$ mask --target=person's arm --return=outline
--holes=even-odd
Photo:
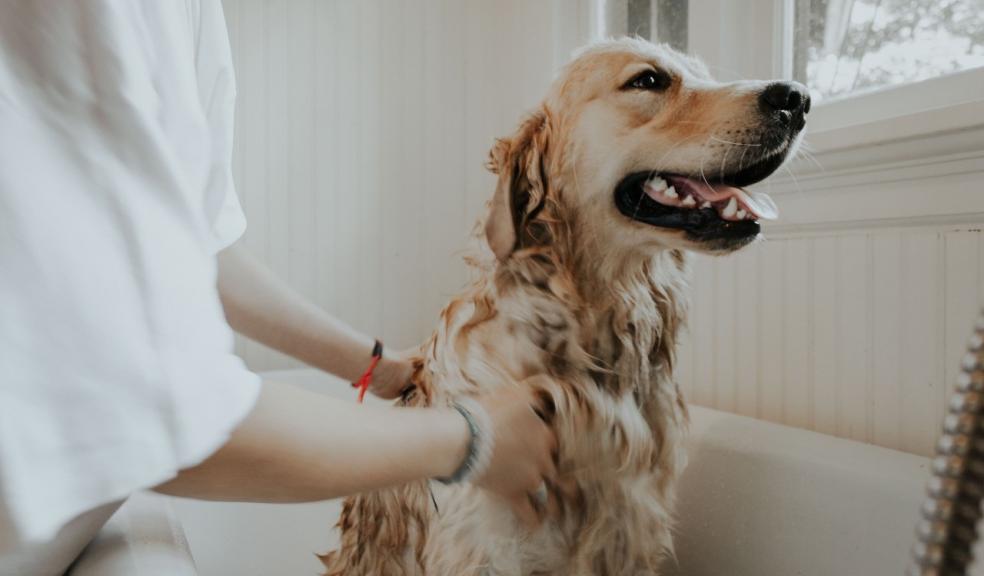
[[[374,342],[372,338],[358,332],[300,296],[253,258],[238,242],[218,254],[218,290],[229,325],[237,332],[311,365],[350,381],[355,381],[369,365]],[[395,398],[408,383],[412,370],[408,361],[388,350],[384,350],[384,356],[375,371],[370,392],[385,398]]]
[[[265,383],[255,408],[232,435],[228,442],[200,465],[181,471],[176,478],[154,489],[165,494],[209,500],[267,502],[294,502],[322,500],[394,486],[421,479],[452,476],[465,458],[470,435],[466,422],[454,409],[384,407],[368,405],[355,405],[285,384]],[[490,466],[476,484],[508,499],[523,519],[535,523],[537,515],[528,497],[546,479],[551,482],[556,474],[553,461],[554,436],[532,408],[533,399],[529,390],[516,386],[479,400],[490,417],[494,441]]]

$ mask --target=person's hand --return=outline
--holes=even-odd
[[[413,373],[413,357],[419,353],[419,347],[414,347],[401,351],[389,352],[384,349],[383,356],[375,370],[368,390],[375,396],[385,399],[397,399],[407,387],[411,385],[411,377]]]
[[[494,445],[490,466],[483,475],[475,480],[475,484],[499,495],[507,500],[521,520],[529,527],[537,526],[544,511],[552,497],[547,491],[556,481],[555,455],[557,447],[555,434],[541,418],[536,410],[543,412],[529,387],[512,386],[501,389],[477,399],[488,412],[494,432]]]

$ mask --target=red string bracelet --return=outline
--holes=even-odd
[[[374,344],[371,361],[367,369],[357,381],[352,383],[353,388],[359,388],[358,402],[362,403],[372,380],[373,372],[381,359],[383,352],[383,344],[377,339]]]

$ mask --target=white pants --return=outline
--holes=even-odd
[[[78,516],[63,527],[51,541],[33,544],[17,550],[12,553],[0,556],[0,576],[60,576],[72,573],[68,570],[85,548],[91,542],[117,509],[122,505],[123,500],[96,508]]]

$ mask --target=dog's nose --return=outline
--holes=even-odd
[[[760,102],[762,106],[775,111],[785,111],[794,112],[802,108],[804,113],[809,113],[810,99],[806,87],[796,82],[776,82],[767,86],[760,95]]]
[[[776,82],[767,86],[759,95],[759,103],[764,113],[771,114],[776,114],[780,123],[787,125],[794,123],[797,130],[801,129],[805,123],[804,117],[811,109],[811,100],[807,88],[798,82]]]

